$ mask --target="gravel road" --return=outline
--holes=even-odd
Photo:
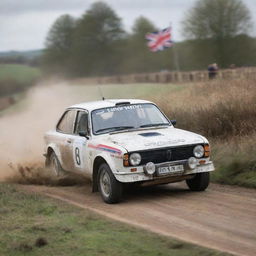
[[[206,192],[190,192],[183,183],[140,189],[136,191],[128,191],[123,202],[115,205],[109,205],[102,202],[99,193],[91,193],[91,188],[90,184],[83,186],[59,187],[31,186],[21,187],[31,192],[40,193],[95,212],[113,219],[144,228],[154,232],[222,251],[228,252],[236,255],[251,256],[256,256],[256,191],[242,188],[212,184]]]

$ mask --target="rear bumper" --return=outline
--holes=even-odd
[[[192,169],[187,168],[187,160],[183,160],[181,161],[171,162],[167,162],[159,164],[156,164],[156,168],[163,167],[161,166],[176,165],[182,165],[184,166],[184,170],[183,172],[175,173],[170,173],[165,175],[157,176],[157,174],[149,175],[145,174],[144,170],[144,166],[140,166],[136,167],[137,171],[135,172],[131,172],[131,168],[126,167],[126,170],[122,172],[120,171],[114,172],[114,174],[117,180],[123,183],[131,183],[135,182],[148,181],[161,180],[166,178],[166,179],[170,178],[174,183],[176,179],[178,181],[184,180],[188,178],[191,178],[191,175],[193,175],[197,173],[208,172],[214,171],[215,169],[212,161],[208,161],[204,164],[198,164],[196,168]]]

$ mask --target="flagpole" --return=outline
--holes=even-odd
[[[175,44],[173,42],[173,46],[170,48],[174,48],[172,49],[173,55],[175,68],[178,73],[180,70],[179,60],[178,53],[177,53]],[[170,25],[172,33],[172,37],[173,37],[172,24],[171,22]]]
[[[171,47],[173,48],[173,54],[175,66],[177,72],[181,71],[180,70],[179,59],[178,55],[176,51],[176,46]]]

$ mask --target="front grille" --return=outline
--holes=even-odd
[[[142,159],[140,165],[147,164],[145,163],[151,162],[156,163],[154,164],[165,162],[183,160],[187,159],[190,157],[194,156],[193,154],[193,150],[195,146],[196,145],[191,145],[187,146],[183,146],[170,148],[164,148],[152,150],[137,152],[141,154]]]

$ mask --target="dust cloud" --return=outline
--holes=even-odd
[[[56,82],[52,83],[41,83],[31,89],[27,94],[24,100],[6,111],[0,116],[0,180],[3,180],[15,174],[15,171],[19,169],[19,166],[36,166],[39,168],[43,166],[45,160],[43,155],[44,149],[44,145],[43,136],[46,131],[53,128],[61,114],[67,106],[84,101],[93,100],[97,97],[96,95],[97,87],[87,86],[82,86],[74,92],[74,87],[67,84],[67,82]],[[90,87],[90,89],[86,93],[86,88]],[[84,94],[80,92],[84,90]]]

